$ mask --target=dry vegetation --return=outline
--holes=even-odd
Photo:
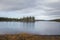
[[[60,40],[60,36],[56,36],[58,35],[54,36],[49,35],[51,36],[47,35],[35,35],[23,33],[24,34],[12,34],[0,35],[0,40]]]

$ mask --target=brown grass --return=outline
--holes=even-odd
[[[0,35],[0,40],[60,40],[60,36],[56,35],[57,36],[52,35],[48,36],[50,35],[36,35],[23,33],[21,34],[12,34]]]

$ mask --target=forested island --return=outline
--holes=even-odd
[[[31,17],[27,17],[19,18],[12,18],[4,17],[0,17],[0,21],[15,21],[26,22],[30,22],[41,21],[55,21],[60,22],[60,19],[56,19],[50,20],[36,20],[35,17],[33,17],[29,16]]]
[[[18,18],[20,19],[16,18],[10,18],[4,17],[0,17],[0,21],[15,21],[26,22],[35,22],[35,17],[28,17]]]

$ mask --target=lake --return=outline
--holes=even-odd
[[[35,22],[27,22],[29,23],[23,22],[0,22],[0,34],[10,34],[23,33],[24,32],[25,33],[29,33],[42,35],[60,35],[60,22],[48,21],[37,21]]]

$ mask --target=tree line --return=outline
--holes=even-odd
[[[35,21],[35,17],[30,17],[32,16],[29,17],[25,17],[17,19],[19,18],[10,18],[0,17],[0,21],[23,21],[24,22]]]

